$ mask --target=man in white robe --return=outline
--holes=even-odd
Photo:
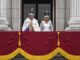
[[[26,32],[31,31],[37,32],[40,31],[40,26],[39,28],[38,20],[34,18],[33,8],[32,8],[29,14],[29,17],[25,19],[22,29],[22,31]]]

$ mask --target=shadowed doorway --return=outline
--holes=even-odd
[[[44,11],[47,10],[49,11],[51,22],[52,20],[54,30],[55,30],[56,24],[55,25],[56,19],[56,0],[22,0],[22,26],[23,24],[23,23],[26,18],[26,16],[27,18],[31,8],[34,8],[35,18],[38,19],[38,20],[40,24],[41,20],[43,20],[44,15]]]

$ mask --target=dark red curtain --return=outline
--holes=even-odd
[[[21,48],[26,52],[32,55],[45,55],[53,51],[57,48],[58,36],[57,32],[22,32],[20,37],[21,43],[20,49]],[[60,48],[61,48],[68,53],[72,54],[73,55],[80,55],[80,32],[61,32],[60,35]],[[18,48],[19,36],[18,32],[0,32],[0,55],[6,55],[11,53],[17,49]]]
[[[53,50],[57,48],[57,43],[58,37],[57,32],[51,33],[53,32],[49,33],[51,32],[44,33],[46,32],[22,32],[21,37],[21,45],[22,43],[21,47],[22,49],[30,54],[35,55],[44,55],[49,53],[53,51],[55,51]]]
[[[60,40],[61,46],[60,47],[65,51],[73,55],[80,55],[80,32],[61,32],[60,36]]]
[[[18,47],[18,32],[0,32],[0,55],[6,55],[11,53],[17,49]]]

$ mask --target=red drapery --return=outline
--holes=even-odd
[[[13,52],[18,48],[20,48],[25,51],[25,52],[35,56],[39,55],[38,56],[46,55],[50,53],[55,50],[55,49],[59,47],[59,48],[63,49],[66,53],[72,54],[69,56],[74,56],[72,55],[78,56],[76,55],[80,56],[80,47],[79,49],[80,45],[80,32],[60,32],[59,36],[57,32],[21,32],[21,36],[18,32],[0,32],[0,56],[7,55]],[[21,45],[22,46],[18,46],[20,41]],[[61,46],[57,46],[59,41],[60,45]],[[59,54],[61,50],[60,51],[58,50],[57,50]],[[18,51],[17,49],[16,53]],[[19,52],[20,54],[20,49]]]
[[[80,55],[80,32],[61,32],[60,37],[60,42],[61,46],[60,47],[65,51],[73,55]]]
[[[34,33],[36,32],[30,33],[32,32],[25,33],[24,31],[21,35],[21,45],[22,43],[21,47],[23,50],[33,55],[43,55],[47,54],[51,52],[55,49],[57,48],[57,43],[58,37],[57,32],[51,33],[47,32],[49,33],[38,32]]]
[[[11,53],[18,48],[18,32],[0,32],[0,55],[6,55]]]

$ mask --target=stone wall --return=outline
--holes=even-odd
[[[0,18],[3,18],[1,17],[5,18],[6,18],[6,19],[9,23],[9,27],[11,27],[12,31],[19,31],[20,30],[21,16],[21,0],[0,0],[1,4],[0,2]]]
[[[56,31],[64,31],[66,27],[68,20],[69,22],[70,16],[70,0],[56,0]]]
[[[0,0],[0,1],[4,1],[7,4],[6,7],[4,8],[4,13],[3,13],[3,11],[1,11],[1,9],[0,10],[1,12],[0,12],[3,16],[5,15],[6,18],[6,17],[9,23],[9,26],[12,28],[13,31],[19,31],[20,30],[20,26],[21,26],[21,14],[22,12],[21,12],[21,9],[22,9],[21,3],[22,4],[22,1],[21,0]],[[56,0],[56,22],[55,23],[56,23],[56,26],[55,26],[56,27],[56,31],[64,31],[67,25],[67,23],[70,20],[70,0]],[[53,12],[53,15],[54,15],[54,12]],[[2,17],[1,15],[0,16]],[[3,14],[5,14],[3,15]],[[54,5],[54,4],[53,4]],[[6,9],[6,10],[5,9]],[[54,9],[53,9],[54,10]],[[54,17],[53,18],[54,18]],[[54,21],[53,21],[54,22]]]

